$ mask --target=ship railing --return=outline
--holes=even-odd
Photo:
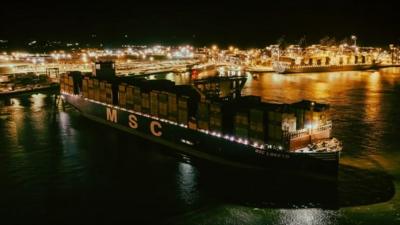
[[[291,132],[287,132],[285,136],[289,139],[292,139],[297,138],[303,136],[305,136],[309,134],[309,130],[307,129],[300,129],[302,130],[298,130]]]
[[[287,135],[288,138],[291,139],[297,138],[300,137],[307,136],[313,133],[317,133],[328,130],[332,129],[332,124],[333,123],[329,122],[325,124],[312,129],[303,129],[292,132],[288,132]]]
[[[315,131],[319,132],[332,129],[332,123],[329,121],[328,123],[318,127],[312,130]]]

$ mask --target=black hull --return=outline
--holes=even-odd
[[[303,66],[284,68],[283,70],[275,68],[274,68],[276,72],[283,74],[300,73],[311,73],[326,72],[330,72],[351,71],[359,71],[366,70],[379,69],[378,65],[372,64],[370,65],[347,65],[327,66]]]
[[[177,124],[173,122],[146,115],[129,110],[83,98],[75,95],[63,94],[65,100],[80,111],[82,115],[90,119],[133,134],[146,139],[166,146],[193,157],[231,166],[253,170],[267,171],[274,171],[296,173],[307,176],[321,175],[331,177],[336,177],[338,172],[338,165],[340,152],[308,153],[300,153],[272,150],[265,150],[227,139],[223,137],[187,128],[187,126]]]

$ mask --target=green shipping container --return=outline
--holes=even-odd
[[[210,121],[209,114],[209,103],[205,102],[199,102],[198,105],[197,117],[198,123],[198,128],[206,130],[209,130],[209,119]]]
[[[133,107],[134,111],[141,112],[142,112],[142,106],[143,102],[142,98],[143,96],[139,87],[133,86],[133,102],[134,106]],[[146,113],[148,113],[147,111]]]
[[[178,123],[181,124],[187,125],[188,123],[188,113],[187,109],[179,108],[178,111]]]
[[[133,96],[133,87],[130,85],[129,84],[126,88],[126,108],[132,110],[134,109]]]
[[[100,81],[99,83],[100,101],[103,102],[107,102],[106,91],[106,84],[108,84],[104,81]]]
[[[90,99],[94,99],[94,94],[93,83],[93,79],[89,79],[88,82],[88,98]]]
[[[159,93],[158,97],[159,103],[158,107],[159,111],[158,113],[159,113],[160,118],[168,119],[168,94],[164,92],[165,93]]]
[[[215,113],[211,113],[210,118],[210,129],[211,131],[222,132],[222,118],[221,113],[217,113],[213,112]]]
[[[118,95],[118,102],[120,107],[126,108],[126,95],[125,91],[123,91],[119,90]]]
[[[248,114],[244,112],[237,112],[234,118],[234,125],[235,135],[241,138],[243,138],[247,139],[248,137]]]
[[[159,116],[158,103],[159,105],[158,97],[158,93],[159,95],[158,91],[151,91],[150,94],[150,114],[154,116]]]
[[[106,102],[107,104],[111,104],[112,106],[113,102],[113,95],[112,88],[112,84],[108,83],[106,83]]]
[[[172,121],[177,122],[178,107],[176,94],[172,93],[168,93],[168,119]]]
[[[188,117],[189,113],[188,112],[189,108],[188,107],[188,103],[189,97],[185,96],[180,96],[178,99],[178,123],[187,125],[188,123]]]
[[[100,101],[100,96],[99,81],[96,79],[94,79],[93,82],[94,98],[95,99],[93,100]]]
[[[250,109],[249,116],[250,114],[249,123],[249,138],[251,141],[261,143],[265,141],[265,133],[264,128],[265,124],[264,113],[262,110],[254,109]]]
[[[141,101],[141,111],[144,113],[148,114],[150,111],[150,105],[149,94],[147,93],[141,93],[142,96]],[[136,108],[136,105],[135,106]]]

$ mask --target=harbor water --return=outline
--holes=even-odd
[[[211,164],[176,153],[172,150],[86,119],[70,106],[61,104],[54,93],[47,92],[0,99],[0,224],[151,224],[372,224],[400,224],[400,68],[388,68],[377,71],[347,72],[283,75],[271,73],[249,75],[242,93],[262,96],[265,101],[289,103],[305,99],[331,104],[334,135],[343,142],[344,147],[340,163],[338,182],[328,182],[297,177],[275,171],[263,174],[256,174]]]

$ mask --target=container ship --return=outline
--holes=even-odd
[[[321,61],[319,61],[315,64],[310,64],[306,65],[306,64],[297,65],[293,63],[294,59],[293,58],[293,62],[283,61],[277,61],[273,62],[273,70],[278,73],[284,74],[293,73],[310,73],[325,72],[348,71],[355,71],[375,69],[379,68],[379,63],[373,63],[369,64],[363,63],[341,64],[336,65],[328,64],[321,64]]]
[[[329,115],[329,105],[306,100],[290,104],[279,104],[263,102],[259,96],[241,96],[236,89],[235,95],[204,95],[202,89],[192,85],[177,85],[169,80],[149,80],[142,78],[115,76],[114,62],[96,62],[92,74],[83,74],[79,72],[72,72],[62,76],[60,82],[62,99],[80,111],[83,116],[93,120],[130,133],[140,137],[169,147],[180,153],[199,159],[244,169],[294,172],[304,174],[337,176],[340,154],[342,148],[341,144],[337,139],[332,137],[332,125]]]
[[[274,71],[280,73],[307,73],[324,72],[347,71],[351,71],[375,69],[379,68],[380,64],[379,57],[375,54],[371,53],[371,49],[367,48],[360,48],[356,46],[333,46],[329,47],[327,46],[313,45],[305,49],[303,49],[296,45],[291,45],[281,54],[280,49],[276,49],[278,57],[273,60],[272,65]]]

